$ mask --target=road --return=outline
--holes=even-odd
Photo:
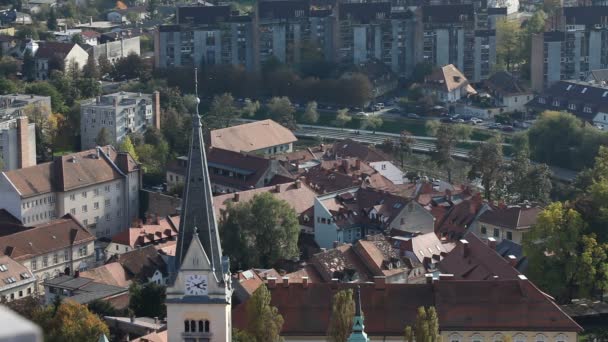
[[[399,134],[386,133],[382,132],[374,132],[367,130],[342,129],[322,126],[306,125],[299,125],[299,128],[293,133],[299,137],[320,138],[336,140],[340,140],[351,139],[359,142],[373,144],[381,144],[387,139],[391,139],[398,142]],[[435,138],[424,136],[412,136],[416,140],[411,149],[417,152],[429,153],[435,150]],[[549,166],[554,179],[565,182],[573,182],[578,172],[553,166]],[[453,156],[458,158],[465,159],[469,159],[469,150],[465,149],[457,148],[454,151]],[[468,140],[469,143],[481,143],[478,141]]]

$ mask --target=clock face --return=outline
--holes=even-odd
[[[187,275],[185,282],[185,295],[206,295],[208,292],[208,280],[206,275]]]

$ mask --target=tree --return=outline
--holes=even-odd
[[[96,299],[86,304],[89,311],[97,315],[102,319],[106,316],[117,316],[119,313],[107,300]]]
[[[128,12],[126,16],[126,18],[129,22],[130,23],[135,25],[140,22],[141,19],[139,14],[134,12]]]
[[[469,179],[481,178],[481,183],[484,189],[484,197],[489,201],[493,200],[493,196],[498,188],[504,185],[504,159],[502,145],[502,137],[496,136],[485,142],[480,144],[472,150],[470,156],[472,169],[469,174]]]
[[[434,156],[438,164],[442,167],[446,169],[448,177],[448,182],[452,183],[452,170],[454,161],[452,156],[455,147],[458,142],[469,137],[471,133],[471,128],[463,125],[448,125],[442,124],[437,121],[428,121],[426,125],[427,131],[436,137],[435,146],[436,150]]]
[[[85,305],[79,304],[70,300],[65,300],[56,308],[51,305],[37,311],[34,315],[33,321],[39,325],[44,332],[46,341],[57,342],[96,342],[102,334],[109,335],[109,329],[100,317],[90,312]]]
[[[47,27],[49,31],[56,31],[58,26],[56,14],[54,8],[51,8],[50,11],[49,16],[47,20]]]
[[[412,136],[408,131],[404,130],[400,132],[399,143],[399,153],[401,166],[403,169],[404,165],[404,158],[406,155],[410,155],[412,151],[412,147],[415,142],[415,140]]]
[[[230,126],[233,122],[233,121],[239,117],[241,113],[234,105],[234,98],[228,92],[223,94],[214,96],[210,109],[207,115],[205,116],[203,121],[208,129],[224,128]]]
[[[150,0],[149,2],[148,0],[147,12],[149,13],[150,19],[158,19],[159,15],[158,11],[158,7],[160,3],[160,1],[158,0]]]
[[[584,235],[587,226],[578,212],[558,201],[547,206],[539,215],[536,223],[524,237],[523,242],[524,252],[529,258],[528,275],[533,282],[556,298],[559,303],[566,303],[576,296],[588,297],[593,289],[606,289],[606,279],[608,279],[608,264],[604,253],[608,245],[604,244],[598,244],[594,234]]]
[[[27,85],[25,89],[25,93],[43,96],[51,96],[51,108],[53,112],[58,113],[63,113],[67,111],[63,94],[58,91],[55,87],[48,82],[44,81],[39,82],[35,82]]]
[[[292,130],[296,129],[297,127],[294,115],[295,113],[295,109],[292,104],[288,97],[273,97],[267,105],[268,112],[271,118],[279,123],[284,126]]]
[[[96,80],[98,80],[100,76],[98,68],[93,53],[90,53],[87,62],[84,66],[83,69],[83,76],[84,78],[88,78]]]
[[[364,126],[369,128],[372,129],[372,130],[375,135],[376,130],[380,127],[382,126],[383,122],[382,118],[378,115],[369,115],[371,116],[367,116],[364,122]]]
[[[259,101],[252,101],[251,99],[247,98],[245,101],[242,109],[241,112],[243,116],[252,117],[258,112],[261,106],[260,105]]]
[[[129,300],[129,307],[135,316],[139,317],[143,316],[148,317],[159,317],[161,318],[166,317],[166,308],[165,304],[166,292],[166,287],[155,283],[148,283],[141,285],[133,282],[129,288],[130,297]]]
[[[521,62],[522,52],[522,34],[519,22],[512,20],[503,19],[496,22],[496,33],[497,47],[496,51],[498,63],[504,66],[508,72],[512,72],[517,65]]]
[[[246,304],[247,318],[247,335],[245,341],[258,342],[268,342],[266,341],[281,342],[284,340],[280,335],[284,320],[276,307],[270,305],[271,295],[265,284],[262,284],[253,294]]]
[[[285,201],[276,198],[270,193],[267,192],[255,195],[251,201],[231,205],[227,208],[226,217],[220,224],[220,230],[222,237],[223,247],[227,255],[231,255],[231,264],[236,269],[247,269],[251,267],[273,267],[279,260],[292,259],[299,257],[297,245],[299,233],[299,223],[294,209]]]
[[[108,75],[113,73],[113,66],[105,55],[101,55],[98,59],[99,68],[99,72],[101,76],[103,76]]]
[[[0,77],[0,94],[3,95],[16,93],[18,89],[16,83],[9,79]]]
[[[130,154],[132,158],[138,161],[139,159],[135,150],[135,148],[129,136],[125,136],[118,146],[118,150],[121,152],[126,152]]]
[[[419,307],[418,309],[415,323],[413,327],[407,325],[404,331],[404,340],[407,342],[440,342],[439,326],[439,322],[436,310],[434,307]]]
[[[19,66],[15,58],[8,56],[4,56],[0,58],[0,76],[9,77],[14,77],[19,70]]]
[[[529,79],[531,71],[530,68],[530,60],[532,52],[532,39],[533,35],[544,32],[545,26],[545,21],[547,17],[546,13],[542,10],[537,10],[525,23],[522,34],[523,47],[522,52],[522,58],[524,61],[525,65],[522,69],[522,79]]]
[[[303,121],[307,123],[312,124],[316,123],[319,119],[319,114],[317,110],[317,102],[315,101],[310,101],[312,102],[308,102],[304,113],[302,117]]]
[[[23,57],[22,72],[22,73],[24,77],[27,81],[31,81],[35,79],[35,60],[30,50],[26,49]]]
[[[332,303],[332,310],[328,330],[328,340],[331,342],[346,342],[351,332],[355,310],[355,304],[353,298],[353,292],[351,289],[339,290],[334,296]]]
[[[348,110],[346,109],[342,109],[338,110],[337,115],[335,121],[337,126],[341,127],[343,129],[347,123],[349,123],[352,119],[352,117],[348,114]]]
[[[150,79],[151,75],[150,73],[149,66],[140,56],[132,52],[127,57],[121,58],[115,62],[113,72],[113,76],[118,79],[131,79],[138,78],[142,81],[146,81]]]
[[[422,83],[425,79],[426,77],[432,73],[434,67],[432,63],[424,62],[416,64],[416,65],[414,69],[410,78],[410,80],[414,83]]]
[[[111,144],[112,142],[111,134],[110,133],[106,127],[102,127],[99,132],[97,136],[95,141],[98,146],[105,146]]]

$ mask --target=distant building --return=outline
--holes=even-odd
[[[11,170],[36,165],[36,150],[35,123],[29,123],[28,115],[36,114],[47,118],[51,113],[51,108],[50,97],[29,95],[15,95],[4,95],[0,96],[0,157],[3,163],[3,170]]]
[[[95,237],[70,214],[46,223],[36,225],[31,228],[0,237],[0,244],[4,249],[2,253],[24,266],[36,277],[39,286],[44,280],[64,274],[72,274],[76,271],[82,271],[93,265],[95,261],[94,250]],[[33,292],[40,291],[40,287],[32,290]],[[24,291],[24,295],[30,294]]]
[[[265,155],[273,155],[291,152],[293,151],[293,143],[298,140],[291,131],[272,120],[268,119],[215,130],[210,132],[210,146],[237,152],[250,152]]]
[[[36,278],[30,270],[7,255],[0,255],[0,281],[0,299],[7,302],[20,299],[31,295],[36,292]]]
[[[505,71],[500,71],[493,74],[488,79],[484,81],[484,87],[494,99],[494,105],[499,106],[505,112],[513,112],[515,111],[524,112],[526,103],[534,97],[533,92],[529,89],[519,80],[511,74]]]
[[[522,244],[524,235],[529,232],[532,227],[536,222],[538,215],[542,210],[540,207],[520,206],[512,206],[510,207],[499,207],[484,211],[479,217],[477,221],[472,225],[471,230],[474,234],[483,239],[491,237],[500,242],[505,239],[512,241],[518,244]]]
[[[112,63],[114,63],[118,60],[126,57],[131,54],[140,55],[141,51],[140,46],[140,39],[139,35],[134,37],[121,37],[120,39],[112,41],[109,40],[103,43],[100,43],[92,47],[92,50],[88,53],[92,53],[97,62],[102,56]]]
[[[121,232],[113,236],[111,241],[106,248],[105,252],[107,260],[116,255],[123,254],[146,246],[153,245],[159,248],[168,244],[175,244],[175,240],[179,226],[179,216],[160,218],[155,215],[150,215],[146,223],[139,223],[135,226]]]
[[[153,283],[161,285],[166,285],[168,278],[168,270],[167,262],[154,245],[150,245],[133,250],[123,254],[116,254],[109,259],[107,263],[117,262],[122,266],[126,273],[128,280],[140,283]]]
[[[3,172],[0,178],[0,206],[28,226],[45,223],[69,213],[90,229],[95,236],[111,236],[129,227],[139,212],[139,196],[141,172],[139,165],[126,153],[116,152],[112,146],[107,146],[58,157],[52,161],[25,168]]]
[[[123,24],[124,23],[129,23],[128,14],[133,13],[138,20],[139,21],[143,20],[147,18],[147,8],[144,6],[134,6],[136,7],[131,7],[124,9],[118,9],[112,10],[107,13],[107,20],[113,23]],[[129,24],[135,24],[134,22]]]
[[[83,149],[89,148],[93,148],[98,145],[98,137],[102,129],[105,129],[109,143],[113,144],[120,143],[129,133],[144,133],[148,127],[154,127],[160,129],[160,95],[157,91],[153,94],[148,94],[124,92],[110,94],[101,96],[89,100],[81,102],[81,145]]]
[[[110,301],[114,298],[127,295],[128,288],[119,287],[96,282],[92,279],[77,275],[73,276],[66,275],[62,275],[51,279],[44,280],[45,294],[45,304],[51,304],[58,297],[71,300],[81,304],[86,304],[96,300]]]
[[[80,70],[85,65],[88,59],[88,54],[80,45],[73,43],[49,42],[40,42],[39,47],[34,55],[36,66],[36,80],[46,80],[50,77],[50,72],[54,69],[62,71],[76,64]]]
[[[426,77],[423,86],[423,91],[428,95],[436,97],[440,102],[451,103],[456,102],[469,96],[477,93],[474,88],[470,85],[469,81],[459,69],[452,64],[450,64],[437,69],[433,73]]]
[[[590,71],[598,69],[608,69],[608,42],[605,38],[605,32],[608,25],[605,19],[608,15],[608,6],[582,6],[580,7],[564,7],[562,22],[556,30],[537,34],[532,39],[531,73],[532,89],[539,92],[551,86],[556,82],[562,80],[584,80]]]

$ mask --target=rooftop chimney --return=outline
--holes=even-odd
[[[462,256],[466,258],[467,257],[468,257],[470,252],[469,248],[469,243],[467,240],[463,239],[461,239],[460,242],[462,245]]]
[[[283,287],[289,287],[289,277],[287,276],[283,276],[282,279]]]
[[[89,25],[92,26],[93,24],[93,19],[91,15],[89,18]]]
[[[275,187],[275,191],[276,193],[280,193],[281,192],[281,188],[280,184],[276,184]]]
[[[515,267],[517,264],[517,258],[513,255],[508,255],[507,257],[509,264],[513,267]]]
[[[295,182],[295,186],[298,190],[299,189],[302,187],[302,183],[300,179],[297,179]]]
[[[488,245],[491,249],[495,250],[496,248],[496,239],[493,237],[489,237],[488,240]]]
[[[425,275],[426,283],[428,284],[432,284],[434,278],[432,273],[426,273]]]
[[[267,280],[268,288],[272,288],[271,289],[276,287],[276,282],[277,278],[275,277],[268,277]]]
[[[303,288],[308,288],[308,284],[309,280],[308,276],[303,276],[302,278],[302,282]]]
[[[161,128],[160,111],[160,93],[159,91],[155,91],[153,95],[154,97],[154,127],[158,130],[162,129]]]
[[[385,289],[386,285],[386,277],[384,276],[374,276],[374,279],[375,289]]]
[[[239,202],[240,198],[240,194],[237,192],[234,193],[233,201],[235,202]]]
[[[337,278],[333,278],[331,279],[331,283],[330,285],[332,289],[338,288],[337,287],[337,283],[338,285],[339,279]]]
[[[361,170],[361,161],[362,160],[358,159],[356,161],[356,170]]]
[[[30,144],[29,121],[27,117],[24,116],[17,119],[17,144],[18,154],[17,152],[18,160],[18,168],[23,168],[35,165],[35,159],[33,164],[30,161]]]

